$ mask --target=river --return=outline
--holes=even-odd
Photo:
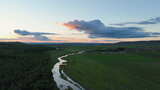
[[[60,61],[58,62],[53,66],[52,70],[54,81],[56,82],[57,86],[60,90],[71,90],[69,89],[76,90],[85,90],[80,84],[72,80],[61,68],[61,66],[66,64],[67,60],[62,59],[64,58],[72,55],[79,54],[81,54],[85,51],[81,51],[77,53],[73,53],[58,57],[57,59]]]

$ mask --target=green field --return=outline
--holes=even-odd
[[[160,67],[160,54],[159,47],[153,46],[142,46],[144,45],[136,46],[132,45],[128,46],[124,46],[123,45],[123,49],[117,50],[122,47],[116,45],[114,46],[97,46],[89,48],[85,53],[79,55],[75,55],[67,57],[69,61],[68,65],[65,68],[65,72],[72,78],[76,81],[80,83],[87,90],[159,90],[160,88],[160,71],[159,73]],[[81,50],[85,50],[84,46]],[[125,49],[124,51],[122,50]]]
[[[150,44],[128,45],[130,44],[124,45],[119,44],[111,45],[81,45],[39,45],[37,44],[35,45],[19,43],[0,43],[0,90],[58,90],[55,83],[53,79],[51,70],[54,64],[58,62],[57,57],[67,54],[84,50],[85,52],[82,54],[77,54],[65,58],[69,61],[65,67],[63,68],[65,73],[75,81],[79,83],[87,90],[160,90],[160,71],[159,73],[160,67],[160,44]]]

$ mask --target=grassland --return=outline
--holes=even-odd
[[[72,78],[86,88],[86,90],[159,90],[160,88],[160,71],[159,73],[160,67],[160,48],[157,44],[156,46],[152,45],[145,45],[141,44],[143,45],[121,45],[103,46],[83,47],[77,47],[78,50],[87,50],[85,53],[77,55],[67,57],[66,59],[70,60],[68,64],[65,68],[65,72]]]
[[[64,67],[64,70],[67,74],[70,77],[77,82],[78,82],[87,90],[160,90],[160,71],[159,73],[160,67],[160,43],[153,44],[153,42],[145,44],[138,44],[134,45],[134,43],[128,44],[104,45],[89,45],[85,46],[71,45],[31,45],[19,43],[0,43],[0,90],[58,90],[53,80],[51,70],[53,66],[57,62],[57,57],[70,53],[85,50],[84,54],[77,54],[66,58],[69,62],[67,66]]]

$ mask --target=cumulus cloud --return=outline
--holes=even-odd
[[[143,25],[156,24],[160,23],[160,17],[155,17],[157,18],[154,18],[142,21],[136,22],[127,22],[115,24],[110,24],[113,25],[124,26],[125,25],[134,24]]]
[[[46,36],[43,35],[55,35],[55,33],[51,33],[39,32],[31,32],[24,30],[16,29],[18,30],[14,30],[14,34],[15,33],[22,36],[30,36],[28,35],[33,36],[33,38],[37,39],[35,40],[46,41],[51,41],[51,39],[50,39]]]
[[[157,34],[150,32],[144,32],[143,28],[137,27],[113,27],[104,25],[100,20],[85,21],[83,20],[73,20],[75,21],[70,21],[66,23],[62,24],[65,26],[70,29],[74,29],[80,31],[81,31],[89,35],[90,38],[136,38],[151,37],[159,36],[160,34],[160,33],[155,33]]]

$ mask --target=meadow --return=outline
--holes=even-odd
[[[160,48],[157,44],[155,45],[149,44],[143,45],[145,44],[133,45],[135,44],[127,45],[121,45],[117,44],[117,45],[102,46],[82,47],[81,46],[81,50],[87,50],[83,54],[79,54],[67,57],[66,59],[70,62],[68,64],[65,68],[65,72],[74,80],[80,83],[87,90],[159,90],[160,88],[160,71],[159,73],[160,67]],[[80,50],[80,47],[77,47],[78,50]]]
[[[75,45],[69,44],[65,45],[46,45],[48,44],[39,45],[19,43],[18,42],[14,43],[6,43],[2,42],[4,43],[0,43],[0,90],[58,90],[56,85],[53,79],[51,70],[54,64],[58,62],[57,57],[67,54],[71,53],[75,53],[79,51],[86,51],[81,54],[77,54],[64,58],[68,60],[68,62],[66,66],[63,67],[64,72],[75,81],[77,82],[87,90],[159,90],[160,86],[160,71],[159,73],[160,67],[160,43],[155,42],[138,44],[132,43],[122,43],[110,45]]]

